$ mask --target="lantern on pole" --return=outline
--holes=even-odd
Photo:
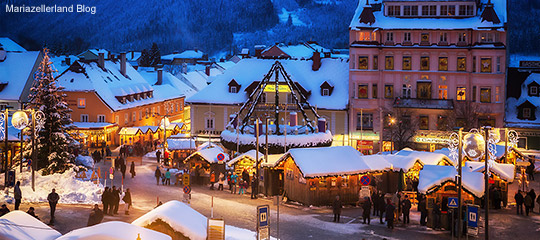
[[[29,119],[27,114],[23,111],[16,111],[12,116],[12,124],[15,128],[19,130],[23,129],[27,127],[29,123]]]
[[[484,156],[485,146],[486,143],[482,135],[478,133],[471,132],[467,134],[466,134],[463,139],[463,151],[467,157],[471,158],[469,159],[477,160]]]

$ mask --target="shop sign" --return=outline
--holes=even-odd
[[[357,140],[357,149],[360,150],[373,150],[373,141],[359,140]]]

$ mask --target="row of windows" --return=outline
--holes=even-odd
[[[81,114],[80,117],[80,122],[89,122],[89,115],[87,114]],[[97,117],[97,122],[106,122],[106,117],[107,116],[103,115],[98,114]]]
[[[423,99],[432,99],[431,82],[421,81],[417,81],[417,93],[416,98]],[[480,97],[478,100],[483,103],[492,103],[492,94],[491,87],[480,87]],[[448,99],[448,87],[444,81],[438,86],[437,99]],[[359,84],[358,89],[357,98],[362,99],[368,99],[368,84]],[[467,100],[466,87],[458,86],[456,89],[456,100],[461,101]],[[386,84],[384,87],[384,98],[390,99],[394,99],[394,85],[390,84]],[[412,98],[412,85],[408,84],[403,84],[401,98]],[[500,87],[496,86],[495,89],[495,102],[500,102]],[[477,102],[477,86],[473,86],[472,95],[472,101]],[[377,84],[372,84],[372,98],[377,99]]]
[[[373,130],[373,113],[357,113],[356,124],[356,130]],[[429,130],[429,116],[425,115],[419,115],[418,118],[418,125],[420,130]],[[445,131],[448,126],[448,120],[446,116],[439,115],[436,122],[437,130]],[[482,118],[478,120],[479,126],[495,126],[495,120]],[[410,125],[411,120],[411,116],[406,115],[399,118],[406,124],[403,125]],[[465,126],[465,119],[461,119],[457,118],[456,121],[456,126]],[[528,112],[530,118],[530,109],[526,108]],[[524,108],[524,117],[526,110]]]
[[[487,73],[492,73],[492,57],[480,57],[480,72]],[[430,71],[430,56],[420,56],[420,68],[417,70],[424,71]],[[456,60],[457,62],[455,71],[461,71],[465,72],[467,68],[466,57],[457,57]],[[412,70],[412,56],[402,56],[402,65],[401,70]],[[364,70],[368,70],[368,56],[358,56],[358,69]],[[448,57],[439,57],[438,64],[438,71],[448,71]],[[385,56],[385,70],[394,70],[394,56]],[[374,54],[372,69],[374,70],[378,70],[378,56]],[[496,57],[496,72],[501,72],[501,57]],[[473,60],[473,71],[476,71],[476,58],[474,55]]]
[[[477,41],[483,43],[491,43],[500,41],[500,37],[499,33],[483,32],[478,35]],[[431,44],[430,37],[430,33],[420,33],[420,44]],[[438,39],[439,43],[448,43],[448,32],[440,32]],[[402,41],[404,45],[411,43],[411,32],[404,32]],[[467,33],[462,32],[458,34],[457,42],[459,43],[467,41]],[[394,43],[394,32],[386,32],[386,42]],[[436,39],[432,39],[435,43]]]
[[[416,5],[404,5],[402,9],[400,5],[387,5],[387,16],[404,16],[408,17],[417,16],[447,16],[449,17],[456,16],[456,9],[458,9],[459,16],[474,16],[474,5],[424,5],[420,6]]]

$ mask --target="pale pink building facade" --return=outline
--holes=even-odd
[[[444,144],[445,134],[443,125],[448,126],[449,121],[458,126],[467,120],[458,117],[451,122],[448,118],[456,117],[457,107],[462,113],[464,104],[470,105],[478,115],[475,126],[491,125],[497,127],[502,127],[504,114],[506,50],[506,4],[504,0],[370,0],[361,0],[350,25],[350,63],[349,86],[350,95],[349,120],[351,133],[349,137],[351,144],[366,153],[372,148],[375,152],[381,148],[381,137],[384,146],[388,146],[389,136],[381,134],[381,126],[387,123],[383,119],[399,112],[407,114],[406,118],[418,123],[410,125],[417,130],[415,136],[411,138],[411,146],[423,150],[431,150]]]

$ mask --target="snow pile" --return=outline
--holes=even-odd
[[[138,239],[140,233],[140,239],[163,240],[171,240],[171,237],[165,234],[152,230],[141,227],[131,224],[123,222],[115,221],[109,221],[96,225],[88,227],[77,229],[70,232],[56,239],[59,240],[81,240],[79,239],[88,240],[98,239],[115,240],[133,240]]]
[[[159,219],[167,224],[176,231],[181,233],[185,236],[192,240],[205,240],[207,236],[207,218],[184,203],[174,200],[172,200],[158,207],[135,220],[131,224],[142,227],[149,225]],[[256,239],[256,233],[247,229],[244,229],[228,225],[225,225],[225,240],[235,240]]]
[[[77,165],[81,165],[89,168],[93,168],[94,166],[94,161],[92,157],[91,156],[87,156],[79,155],[75,158],[75,162]]]
[[[24,172],[20,173],[17,171],[16,176],[17,180],[21,182],[22,200],[24,202],[47,202],[47,197],[53,188],[55,188],[60,197],[59,203],[70,204],[78,204],[82,203],[87,204],[101,203],[101,192],[104,186],[100,184],[95,184],[90,181],[76,178],[76,171],[72,168],[61,174],[57,173],[45,176],[42,176],[40,172],[36,172],[35,185],[36,192],[34,192],[31,187],[31,172]],[[4,196],[4,200],[7,202],[13,202],[13,194]],[[86,172],[87,178],[91,177],[91,171]],[[14,191],[11,188],[10,191]]]
[[[436,187],[440,186],[449,181],[454,182],[457,173],[456,169],[452,166],[427,165],[419,172],[419,180],[418,189],[420,193],[429,193],[433,191]],[[484,194],[484,174],[476,172],[462,171],[463,177],[462,183],[464,189],[472,193],[477,197],[482,197]]]
[[[57,231],[51,228],[45,224],[34,217],[22,211],[16,210],[8,213],[0,218],[0,225],[3,225],[0,228],[0,239],[7,240],[52,240],[57,238],[62,235]]]

